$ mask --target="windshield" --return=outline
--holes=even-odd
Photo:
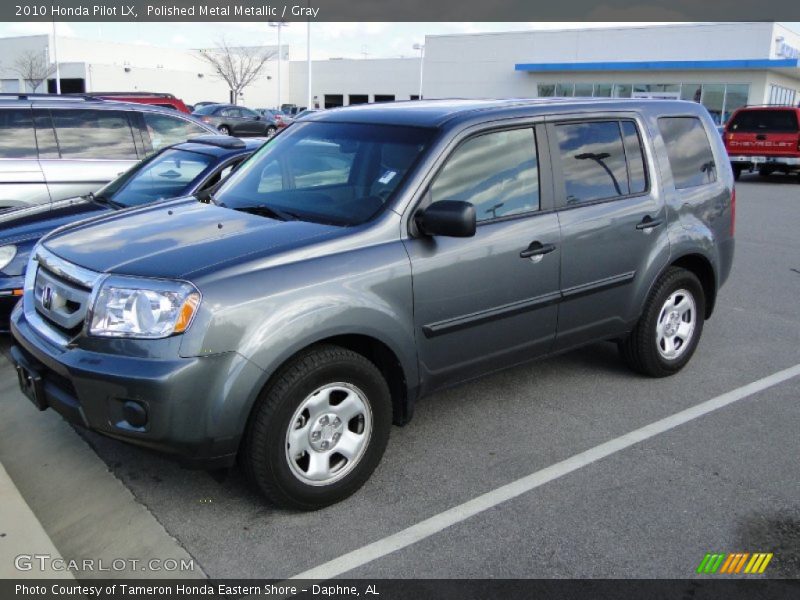
[[[249,210],[265,215],[265,209],[277,214],[303,220],[342,225],[353,225],[367,221],[379,213],[391,198],[432,139],[435,129],[366,124],[319,122],[302,122],[294,125],[265,145],[217,191],[216,200],[220,205],[239,210]]]
[[[183,150],[169,149],[154,156],[101,189],[96,195],[126,207],[134,206],[183,195],[188,192],[194,181],[205,172],[214,159],[207,155]]]

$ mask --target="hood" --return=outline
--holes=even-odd
[[[59,227],[112,210],[108,207],[80,198],[72,198],[66,200],[12,210],[8,212],[0,214],[0,245],[36,239]]]
[[[76,225],[58,233],[44,242],[48,249],[65,260],[94,271],[162,278],[189,278],[222,263],[230,263],[246,256],[259,257],[276,254],[300,247],[312,240],[335,235],[341,228],[327,225],[298,221],[284,222],[199,202],[192,198],[162,203],[133,211],[121,211],[107,217]]]

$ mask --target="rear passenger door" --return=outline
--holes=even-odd
[[[131,167],[140,159],[141,137],[137,146],[127,111],[53,108],[55,109],[34,109],[37,138],[39,145],[40,161],[51,197],[54,201],[93,192]]]
[[[477,133],[463,141],[454,149],[429,185],[420,208],[439,200],[458,200],[473,203],[477,218],[476,235],[468,238],[414,236],[404,241],[410,257],[413,275],[414,314],[418,354],[426,389],[433,389],[546,353],[551,349],[555,335],[559,284],[560,237],[557,217],[552,208],[551,180],[544,126],[528,126]]]
[[[555,349],[561,350],[589,341],[617,336],[629,329],[638,317],[642,295],[646,294],[652,274],[666,264],[669,254],[665,205],[653,176],[653,158],[644,142],[645,128],[635,115],[622,118],[617,115],[608,118],[563,120],[548,124],[555,180],[556,202],[562,237],[561,254],[561,300]]]
[[[50,198],[38,158],[31,109],[28,107],[0,108],[0,210],[15,207],[49,202]]]

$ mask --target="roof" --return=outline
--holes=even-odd
[[[788,58],[774,59],[755,59],[711,60],[681,60],[659,61],[611,61],[587,62],[533,63],[515,63],[515,71],[538,72],[581,72],[614,71],[678,70],[748,70],[771,69],[795,69],[800,68],[800,60]]]
[[[528,99],[448,99],[366,104],[326,110],[314,113],[303,118],[303,122],[345,122],[371,124],[381,124],[438,128],[450,124],[480,117],[487,119],[531,115],[550,112],[555,108],[561,109],[572,108],[580,109],[595,108],[602,104],[603,110],[631,110],[646,105],[651,106],[657,103],[670,105],[672,109],[694,103],[670,100],[606,98],[557,98],[549,97]]]

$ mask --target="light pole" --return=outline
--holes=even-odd
[[[425,45],[423,44],[415,43],[412,48],[420,52],[420,66],[419,89],[418,98],[420,101],[423,97],[423,83],[424,63]]]
[[[306,108],[312,108],[312,74],[311,51],[311,20],[309,16],[307,24],[307,97]]]
[[[288,26],[288,23],[284,21],[268,21],[269,26],[277,28],[278,36],[278,62],[277,85],[277,98],[278,100],[276,109],[281,110],[281,77],[282,57],[281,34],[281,29],[286,26]]]
[[[56,27],[56,23],[54,19],[53,24],[53,49],[55,68],[55,86],[56,94],[61,95],[60,74],[60,68],[58,58],[57,50]]]

